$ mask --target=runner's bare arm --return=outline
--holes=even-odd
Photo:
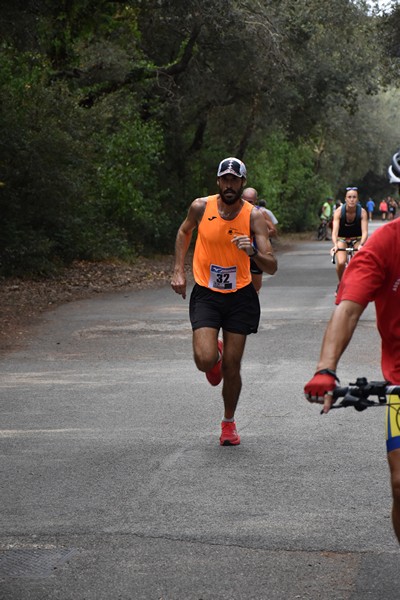
[[[332,242],[334,247],[333,250],[335,251],[337,250],[337,246],[339,229],[341,210],[341,206],[334,211],[332,226]]]
[[[250,221],[251,230],[254,235],[256,241],[258,253],[253,259],[254,259],[258,267],[265,272],[272,275],[277,271],[277,261],[269,238],[268,225],[266,230],[266,222],[262,214],[255,210],[253,210],[251,214]]]
[[[264,213],[264,219],[266,220],[269,232],[269,237],[277,237],[277,230],[271,219],[268,214]]]
[[[261,208],[260,211],[262,214],[267,224],[268,228],[269,237],[277,237],[277,229],[272,220],[270,216],[266,211]]]
[[[171,282],[171,286],[174,291],[179,294],[185,299],[186,297],[186,288],[185,259],[191,241],[193,230],[197,227],[200,222],[205,210],[206,202],[206,198],[198,198],[192,202],[189,208],[187,216],[179,228],[177,233],[175,245],[175,259],[174,270]]]
[[[275,256],[270,242],[267,223],[261,213],[257,210],[253,209],[250,216],[250,222],[251,236],[255,238],[257,246],[257,253],[255,253],[251,238],[246,236],[237,236],[232,239],[232,242],[236,244],[239,249],[245,251],[249,256],[255,260],[258,267],[265,272],[269,274],[274,274],[277,269],[277,260]]]
[[[316,370],[329,369],[335,372],[340,358],[351,340],[359,319],[365,307],[355,302],[347,300],[343,300],[335,309],[328,324],[323,340],[321,348],[320,355]],[[326,395],[324,399],[324,407],[323,412],[327,413],[330,409],[333,402],[332,396]]]

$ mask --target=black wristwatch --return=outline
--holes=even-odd
[[[337,376],[336,372],[330,369],[322,369],[318,371],[313,375],[322,374],[328,374],[334,377],[337,382],[340,383],[340,381],[338,377]]]
[[[249,255],[247,255],[251,258],[252,258],[258,255],[258,250],[253,244],[252,246],[253,250],[253,254]]]

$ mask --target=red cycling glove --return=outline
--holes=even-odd
[[[307,383],[304,388],[306,399],[316,401],[320,400],[323,401],[325,394],[334,390],[339,382],[335,372],[328,369],[323,369],[316,372],[312,379]]]

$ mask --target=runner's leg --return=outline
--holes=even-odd
[[[203,372],[207,372],[211,370],[217,362],[219,358],[218,348],[217,346],[218,332],[217,328],[203,327],[193,331],[193,346],[194,360],[197,368]]]
[[[338,240],[337,246],[340,250],[335,254],[336,270],[339,283],[343,275],[346,264],[347,252],[342,250],[344,250],[347,248],[347,243],[344,241]]]
[[[393,500],[392,515],[392,521],[394,530],[400,544],[400,449],[395,449],[388,453],[388,460],[390,469]]]
[[[222,363],[223,383],[222,393],[224,404],[224,417],[227,419],[232,419],[235,413],[242,385],[240,370],[241,368],[241,363],[246,341],[246,335],[224,331],[223,337],[224,341],[224,350]]]

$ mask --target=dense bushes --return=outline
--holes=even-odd
[[[315,172],[315,159],[312,149],[305,143],[289,141],[283,133],[277,132],[266,139],[265,149],[258,153],[249,152],[249,170],[251,177],[252,185],[257,188],[259,195],[267,201],[267,205],[276,215],[280,223],[281,231],[305,231],[314,223],[321,200],[329,191],[328,185]]]
[[[84,150],[68,118],[72,118],[73,109],[61,89],[50,89],[41,82],[37,67],[27,69],[29,57],[22,69],[8,58],[7,63],[3,53],[3,78],[0,90],[0,99],[3,109],[0,118],[0,124],[3,135],[0,141],[1,186],[0,191],[0,206],[2,226],[0,232],[0,269],[3,274],[27,272],[47,272],[58,264],[72,259],[83,246],[80,233],[85,219],[86,177],[87,167]],[[9,79],[4,78],[7,71]]]

